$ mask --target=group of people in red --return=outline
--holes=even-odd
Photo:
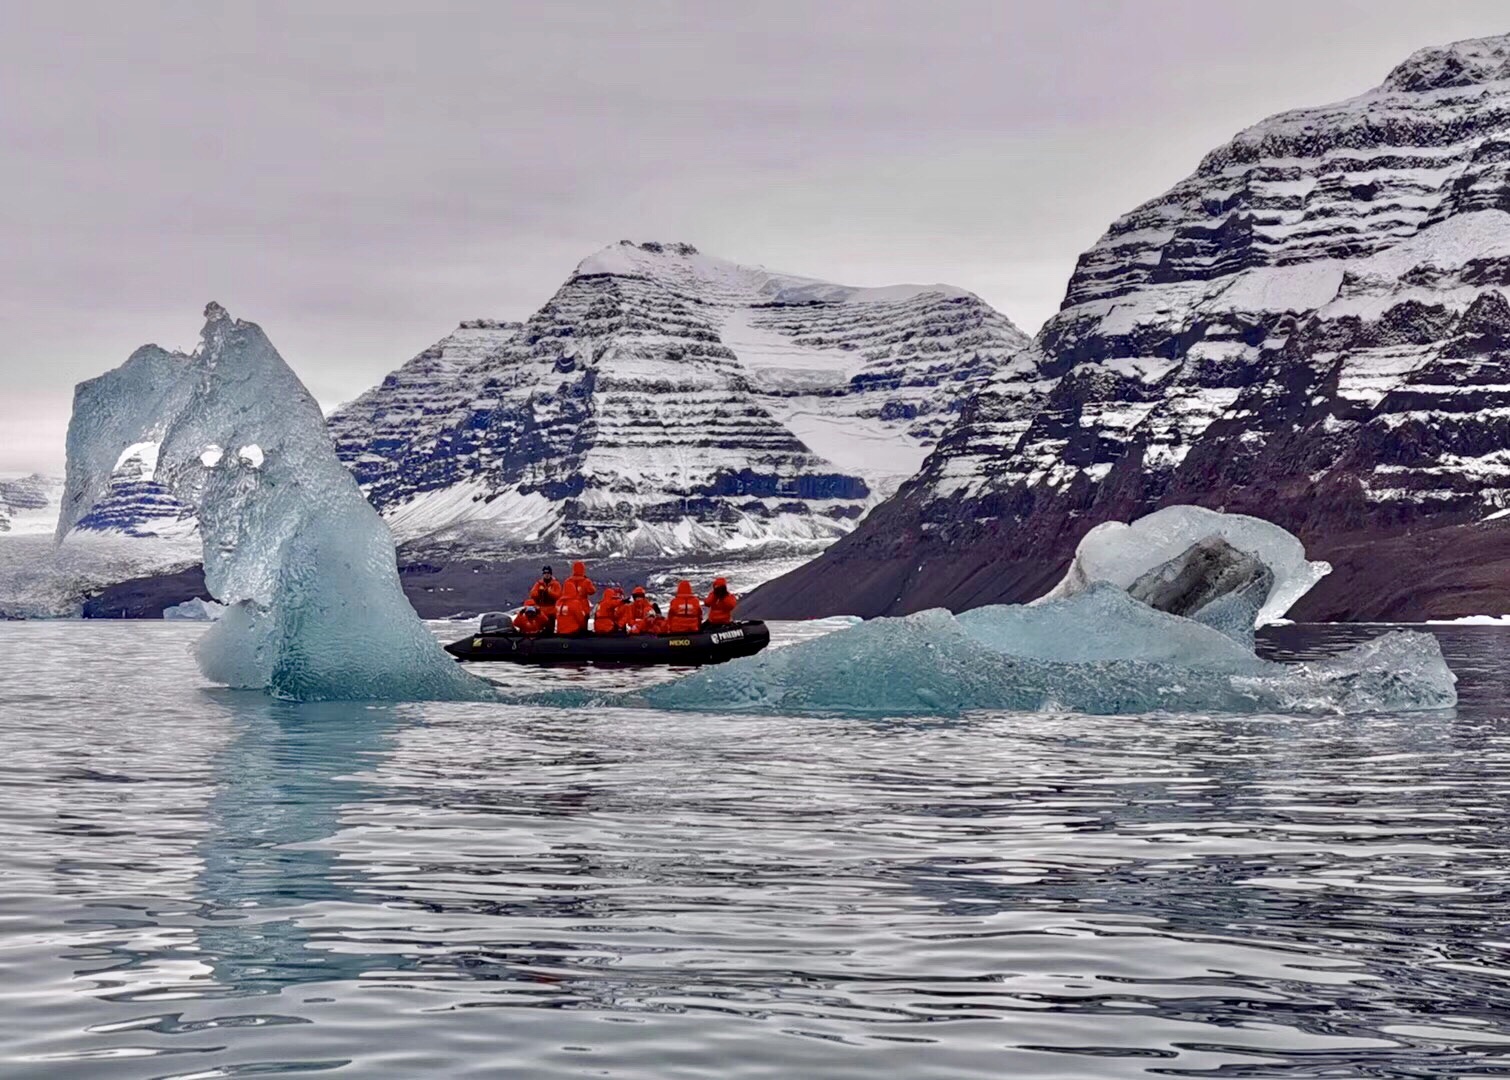
[[[573,562],[572,575],[564,581],[554,578],[551,567],[546,565],[512,624],[525,635],[556,634],[668,634],[693,633],[707,626],[730,625],[738,598],[728,589],[725,577],[715,577],[711,591],[700,602],[688,580],[681,580],[665,612],[648,596],[643,586],[634,586],[627,597],[617,585],[608,585],[594,608],[591,601],[598,588],[587,575],[584,562]]]

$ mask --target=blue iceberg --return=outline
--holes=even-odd
[[[1353,713],[1446,708],[1456,703],[1455,680],[1431,634],[1392,632],[1327,661],[1290,665],[1265,661],[1216,628],[1150,608],[1111,583],[1091,582],[1075,595],[1038,604],[982,607],[956,617],[943,609],[870,622],[814,640],[707,669],[643,693],[643,703],[661,709],[711,712],[875,716],[955,716],[973,710],[1077,712],[1095,714],[1166,712],[1277,713]]]
[[[391,535],[332,449],[320,407],[260,330],[211,303],[199,347],[192,356],[144,346],[119,368],[78,386],[69,430],[66,484],[58,536],[65,536],[107,490],[112,470],[126,448],[146,441],[160,444],[156,478],[199,517],[207,589],[226,610],[197,643],[197,659],[207,679],[233,687],[258,688],[290,700],[483,700],[496,696],[488,685],[458,667],[419,620],[401,590]]]

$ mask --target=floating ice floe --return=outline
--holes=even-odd
[[[1253,625],[1281,613],[1328,570],[1325,563],[1308,562],[1298,539],[1267,522],[1178,506],[1129,525],[1103,526],[1088,535],[1065,582],[1035,604],[987,606],[955,616],[943,610],[873,621],[822,638],[713,667],[645,692],[642,700],[656,708],[730,712],[835,714],[870,716],[955,715],[971,710],[1064,711],[1101,714],[1156,712],[1303,713],[1402,711],[1450,707],[1456,703],[1455,679],[1431,634],[1394,631],[1326,661],[1287,665],[1263,660],[1252,651]]]
[[[164,609],[161,617],[166,620],[179,621],[214,621],[219,619],[225,610],[224,606],[214,601],[208,601],[198,598],[193,598]]]
[[[78,386],[69,430],[67,476],[58,535],[63,537],[103,494],[122,452],[140,443],[158,443],[154,477],[197,514],[202,536],[207,589],[226,610],[195,646],[201,669],[210,680],[234,687],[261,688],[288,699],[484,699],[494,696],[487,685],[458,667],[418,619],[400,587],[391,535],[332,449],[319,406],[255,324],[233,319],[220,305],[210,304],[200,346],[191,357],[147,345],[119,368]]]
[[[1328,661],[1289,665],[1264,661],[1219,631],[1185,618],[1154,611],[1114,586],[1098,582],[1077,595],[1037,606],[992,606],[955,616],[937,609],[902,618],[879,619],[811,641],[710,668],[643,693],[646,703],[656,708],[722,712],[835,714],[873,716],[954,715],[973,710],[1057,711],[1105,714],[1156,712],[1283,713],[1368,712],[1442,708],[1456,704],[1455,681],[1432,635],[1394,631]]]

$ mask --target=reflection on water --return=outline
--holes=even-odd
[[[198,629],[168,624],[0,625],[0,752],[6,765],[0,860],[0,1076],[195,1077],[322,1071],[351,1076],[905,1077],[1454,1077],[1510,1074],[1509,734],[1504,719],[1510,633],[1494,627],[1443,630],[1444,650],[1464,681],[1453,712],[1331,719],[978,715],[950,723],[711,717],[468,705],[296,706],[203,686],[183,650]],[[1267,648],[1283,657],[1316,655],[1378,629],[1297,627],[1272,634]],[[507,677],[621,686],[623,672],[512,673]]]

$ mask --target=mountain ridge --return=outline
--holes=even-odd
[[[1337,104],[1284,112],[1247,128],[1203,157],[1192,176],[1120,217],[1078,261],[1059,311],[1039,332],[1021,367],[1000,372],[897,496],[811,565],[769,584],[750,600],[754,613],[804,616],[843,610],[868,615],[1029,599],[1058,576],[1079,537],[1093,525],[1183,501],[1258,514],[1291,530],[1340,570],[1306,598],[1298,614],[1332,618],[1422,618],[1510,610],[1510,535],[1498,513],[1510,504],[1509,308],[1502,288],[1510,279],[1510,36],[1418,50],[1378,87]],[[1434,572],[1416,534],[1433,530],[1462,551],[1436,560],[1459,565],[1462,587]],[[1395,587],[1370,551],[1419,576],[1414,596]],[[824,578],[858,579],[866,584],[848,597],[825,594]],[[1497,578],[1469,569],[1485,560],[1502,567]]]
[[[329,418],[339,453],[408,548],[455,557],[565,551],[602,555],[738,558],[813,552],[849,530],[874,503],[914,470],[964,399],[1027,344],[1026,335],[966,289],[933,285],[850,287],[706,256],[691,244],[622,241],[585,258],[548,303],[521,325],[494,324],[462,340],[464,326]]]

